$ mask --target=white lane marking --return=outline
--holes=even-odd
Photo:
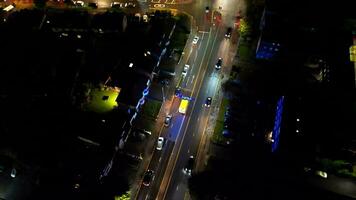
[[[198,54],[196,52],[194,59],[193,64],[196,62]],[[193,68],[193,67],[192,66],[192,68]]]
[[[188,155],[190,153],[190,149],[188,149]]]
[[[162,158],[162,157],[160,157],[159,160],[160,163]]]
[[[179,187],[178,185],[176,188],[176,191],[178,191]]]
[[[148,193],[145,198],[145,200],[149,199],[148,198]]]
[[[193,133],[193,138],[195,135],[195,133]]]
[[[193,83],[195,76],[194,74],[191,81],[191,85]]]
[[[200,42],[198,47],[198,51],[199,50],[202,44],[202,42]],[[206,34],[203,34],[201,41],[204,39],[204,35]]]

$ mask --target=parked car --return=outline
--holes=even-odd
[[[157,142],[157,146],[156,149],[158,150],[162,150],[164,142],[164,138],[163,137],[159,137]]]
[[[186,64],[184,67],[183,72],[182,70],[182,75],[185,77],[186,76],[190,66]]]
[[[154,171],[152,170],[147,170],[144,176],[143,181],[143,185],[145,186],[149,186],[152,179],[154,175]]]
[[[193,44],[197,44],[199,40],[199,37],[197,36],[195,36],[193,40]]]

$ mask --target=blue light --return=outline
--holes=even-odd
[[[149,88],[147,87],[143,92],[143,96],[147,96],[149,92]]]
[[[284,100],[284,96],[282,96],[278,101],[277,103],[276,114],[275,120],[274,127],[272,134],[273,143],[272,144],[272,152],[275,152],[277,150],[279,143],[280,128],[281,126],[282,116]]]
[[[143,105],[145,102],[144,98],[142,98],[141,100],[140,98],[139,105]]]

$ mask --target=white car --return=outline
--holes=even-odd
[[[182,70],[182,75],[185,77],[186,76],[189,69],[189,65],[186,64],[184,67],[183,72]]]
[[[154,4],[154,8],[164,8],[165,6],[165,4]]]
[[[323,178],[327,178],[328,177],[326,172],[318,170],[314,172],[316,173],[315,174],[318,176],[322,177]]]
[[[146,15],[142,15],[144,16],[142,18],[144,22],[148,22],[148,15],[144,14]]]
[[[125,3],[125,8],[135,8],[136,6],[136,4],[131,2],[127,2],[129,3]]]
[[[164,141],[164,138],[163,137],[159,137],[157,143],[157,145],[156,149],[158,150],[162,150]]]
[[[199,40],[199,37],[197,36],[195,36],[193,40],[193,44],[197,44]]]
[[[74,1],[74,3],[77,7],[78,6],[84,7],[84,2],[82,1]]]
[[[13,178],[15,178],[17,173],[16,169],[14,168],[12,168],[10,176]]]
[[[124,3],[120,3],[120,2],[115,1],[111,3],[111,7],[122,8],[126,5]]]

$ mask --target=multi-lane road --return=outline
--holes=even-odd
[[[185,50],[185,54],[178,66],[181,70],[186,63],[190,66],[188,73],[181,84],[183,95],[191,97],[192,99],[185,115],[180,114],[178,110],[180,99],[172,96],[170,109],[165,111],[173,116],[172,121],[169,127],[162,126],[160,135],[166,139],[166,143],[161,151],[155,150],[151,160],[147,168],[156,172],[150,186],[141,186],[136,196],[136,199],[189,199],[188,185],[187,183],[189,176],[183,172],[183,168],[187,163],[190,156],[194,156],[196,164],[204,161],[201,149],[205,140],[203,140],[209,117],[218,113],[213,113],[215,107],[220,105],[219,93],[222,77],[227,76],[237,47],[235,33],[230,40],[224,37],[227,27],[233,27],[234,17],[239,9],[239,0],[229,1],[218,1],[207,5],[199,0],[190,4],[165,4],[165,8],[171,8],[190,13],[193,17],[194,21],[192,33]],[[211,17],[214,10],[218,11],[223,15],[220,24]],[[207,97],[213,97],[213,102],[210,108],[203,106]],[[219,57],[223,59],[222,69],[218,70],[214,67]],[[199,40],[197,44],[192,44],[192,40],[194,36],[199,36]],[[210,12],[206,14],[205,9],[209,5]],[[152,3],[148,7],[152,8]],[[218,9],[220,5],[223,9]]]

